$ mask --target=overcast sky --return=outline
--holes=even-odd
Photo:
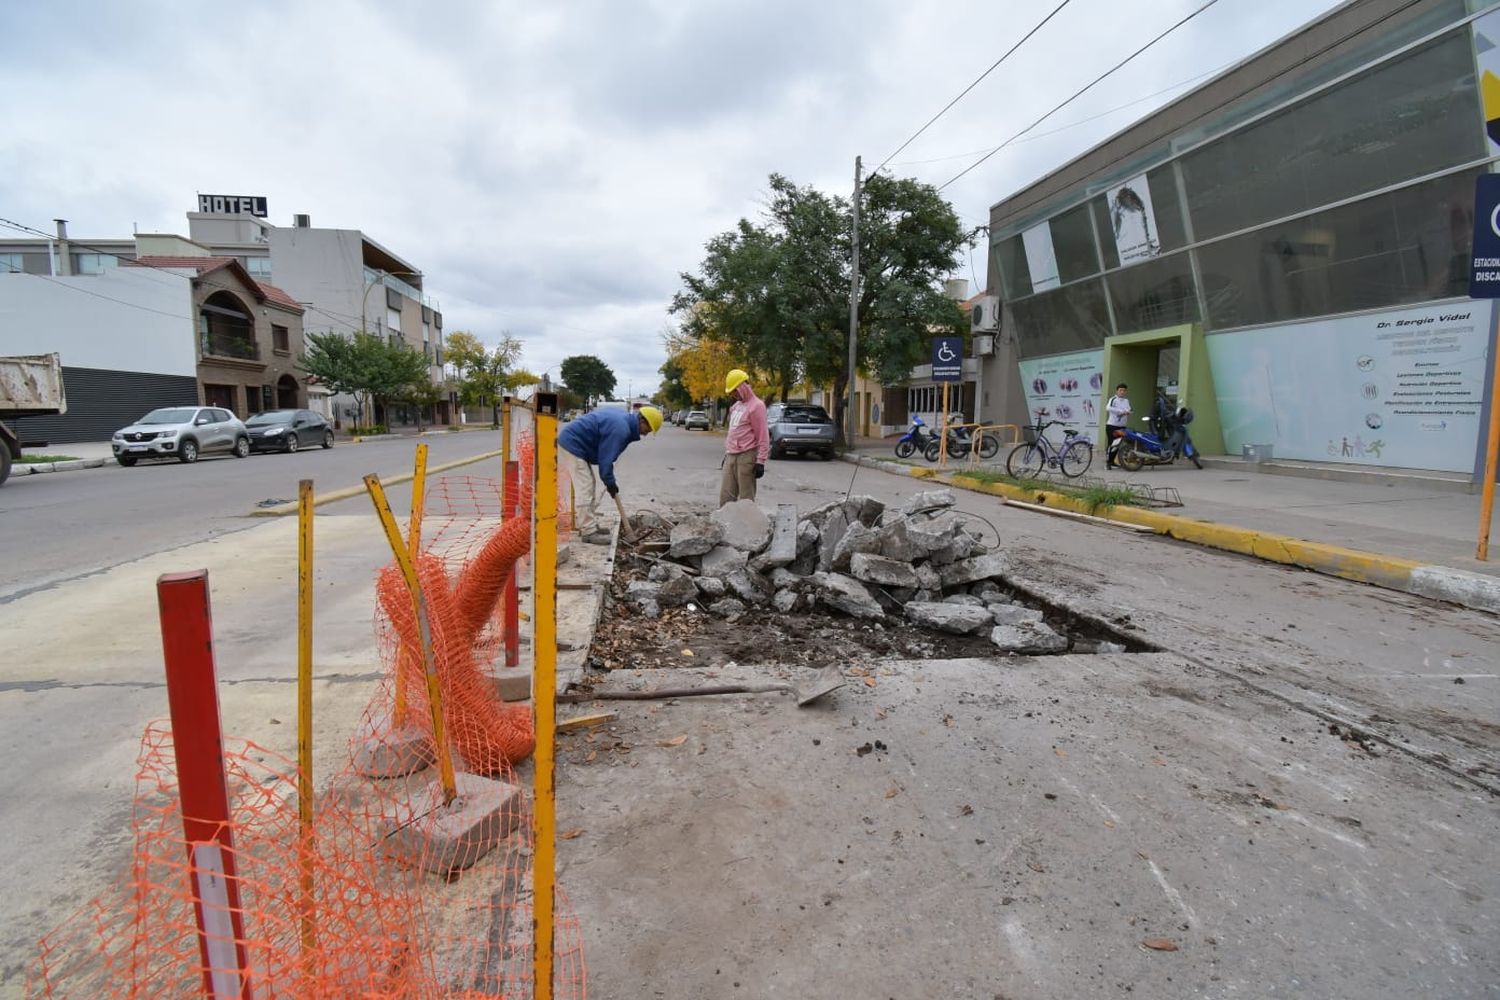
[[[525,365],[538,373],[572,353],[598,353],[636,391],[655,389],[668,300],[710,236],[757,212],[770,171],[847,194],[856,153],[872,168],[1047,14],[1058,1],[714,0],[393,3],[275,0],[225,9],[159,1],[8,0],[0,6],[0,77],[6,97],[0,139],[0,215],[44,229],[63,216],[76,237],[126,236],[139,229],[183,233],[197,192],[266,195],[275,225],[307,212],[316,226],[358,228],[418,265],[450,331],[466,328],[491,341],[506,330],[525,341]],[[1223,0],[1036,130],[1043,135],[1007,148],[944,192],[969,225],[985,223],[988,206],[1206,78],[1337,5],[1333,0]],[[1098,74],[1198,6],[1203,0],[1071,0],[1066,9],[894,161],[894,169],[940,185]],[[985,279],[982,248],[971,265],[980,284]]]

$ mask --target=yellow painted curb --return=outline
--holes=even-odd
[[[1415,561],[1282,535],[1129,507],[1106,506],[1094,509],[1085,502],[1044,488],[1030,489],[1003,483],[987,483],[966,477],[960,472],[943,474],[939,470],[910,466],[905,468],[910,477],[933,480],[959,489],[999,496],[1151,528],[1156,532],[1181,541],[1360,582],[1410,592],[1413,571],[1425,565]],[[893,463],[881,463],[885,469]]]
[[[320,494],[314,500],[314,506],[319,506],[351,498],[366,493],[365,487],[362,485],[343,488]],[[428,468],[427,475],[433,475],[488,459],[501,457],[502,451],[496,450]],[[254,517],[279,517],[298,513],[298,505],[295,501],[276,506],[252,510],[248,515]],[[382,485],[389,486],[411,481],[415,474],[408,472],[386,479],[382,479]]]

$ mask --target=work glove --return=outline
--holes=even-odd
[[[611,498],[614,498],[618,496],[619,490],[618,486],[614,484],[606,484],[606,491]]]
[[[765,468],[763,464],[759,463],[754,463],[753,474],[755,479],[759,479],[763,477],[765,472]]]

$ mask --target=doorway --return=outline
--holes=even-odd
[[[222,408],[235,413],[238,409],[237,404],[238,387],[234,385],[214,384],[204,383],[203,388],[204,405]]]
[[[1215,393],[1202,331],[1192,324],[1106,338],[1104,364],[1105,392],[1110,394],[1118,383],[1125,383],[1132,408],[1130,426],[1143,430],[1158,390],[1165,394],[1170,405],[1188,405],[1193,411],[1192,438],[1199,451],[1207,455],[1223,455],[1224,446]],[[1103,416],[1101,412],[1100,439],[1103,435]]]

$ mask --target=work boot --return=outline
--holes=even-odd
[[[589,544],[602,545],[608,545],[612,537],[609,531],[601,529],[595,529],[585,533],[582,537],[582,541]]]

